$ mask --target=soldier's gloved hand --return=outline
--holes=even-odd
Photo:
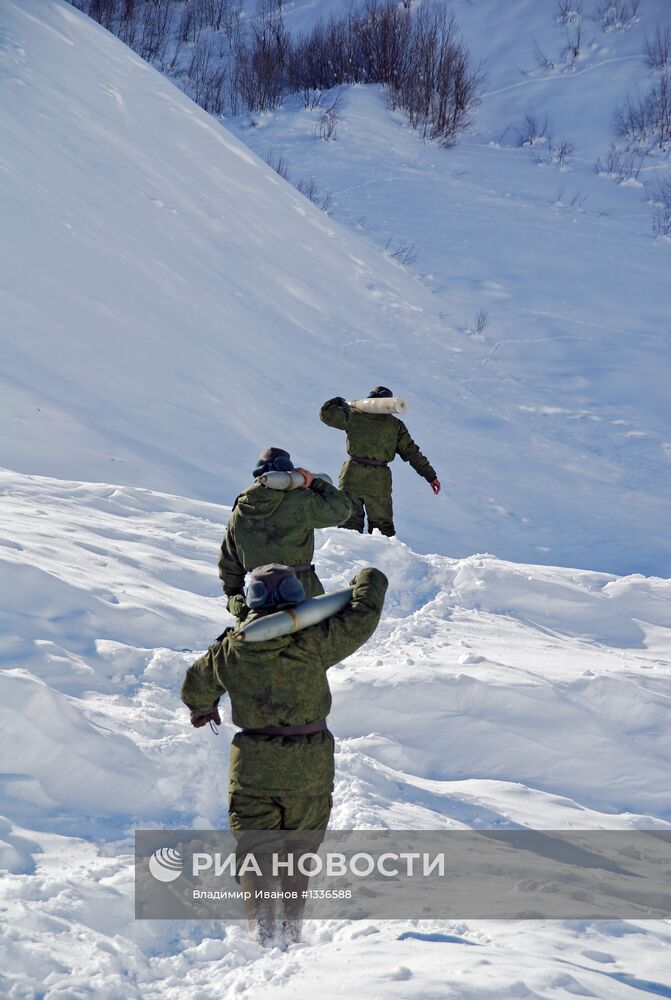
[[[205,711],[192,709],[191,712],[191,724],[196,728],[201,728],[211,721],[217,725],[221,725],[221,719],[216,702],[211,709]]]
[[[338,396],[328,400],[323,406],[327,407],[331,405],[346,406],[348,402],[342,397]]]
[[[436,479],[429,483],[433,491],[434,495],[438,495],[441,490],[441,483]]]
[[[244,621],[249,613],[249,609],[247,605],[243,594],[230,595],[227,602],[227,610],[240,621]]]
[[[309,471],[305,469],[299,467],[295,467],[295,471],[302,475],[306,481],[301,488],[306,489],[310,487],[312,483],[314,478],[313,474]]]

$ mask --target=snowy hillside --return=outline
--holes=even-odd
[[[112,37],[61,0],[6,0],[0,11],[0,307],[2,338],[0,421],[0,997],[12,1000],[194,1000],[280,998],[318,991],[320,997],[489,999],[671,996],[671,927],[663,921],[315,921],[288,951],[262,950],[239,923],[134,921],[132,846],[135,827],[224,826],[231,717],[225,704],[221,734],[191,728],[178,691],[186,668],[228,622],[216,572],[218,549],[234,496],[249,480],[257,451],[271,443],[289,447],[302,464],[336,473],[345,446],[341,436],[318,423],[316,408],[331,394],[353,397],[382,381],[410,397],[409,427],[439,471],[445,490],[437,500],[406,466],[394,470],[399,538],[364,537],[335,528],[317,533],[316,566],[328,590],[346,584],[356,567],[377,564],[391,579],[383,620],[371,642],[331,673],[337,775],[331,827],[671,829],[669,698],[671,643],[668,518],[668,246],[651,238],[643,190],[595,176],[590,165],[607,140],[605,110],[640,74],[640,31],[659,14],[651,0],[628,32],[601,34],[573,75],[538,73],[526,37],[553,52],[559,32],[547,3],[477,1],[455,5],[470,44],[486,39],[489,86],[472,135],[450,152],[420,142],[374,87],[350,90],[334,143],[315,138],[316,117],[290,101],[276,114],[224,128]],[[547,103],[559,131],[573,126],[574,158],[566,171],[500,134],[531,102]],[[288,159],[290,172],[333,192],[332,217],[319,210],[264,162],[269,148]],[[310,24],[323,6],[287,7],[297,26]],[[403,267],[389,251],[415,244],[416,261]],[[481,339],[468,330],[481,307],[490,315]]]
[[[467,545],[510,555],[499,537],[535,539],[535,549],[513,549],[514,558],[624,570],[637,568],[669,575],[664,528],[650,548],[640,501],[655,506],[660,525],[669,518],[669,398],[671,293],[669,243],[653,239],[651,224],[657,179],[670,177],[668,153],[641,159],[640,172],[622,183],[605,175],[615,112],[630,94],[645,93],[655,78],[644,57],[645,39],[669,22],[669,4],[647,0],[625,30],[605,30],[595,16],[598,3],[573,4],[583,9],[581,50],[571,69],[562,65],[560,54],[576,25],[563,26],[555,0],[522,0],[504,5],[493,0],[457,0],[449,5],[475,58],[483,58],[488,78],[471,129],[450,151],[421,141],[400,112],[391,113],[383,88],[342,87],[333,141],[319,139],[321,117],[336,97],[333,91],[312,111],[291,96],[276,113],[243,115],[229,126],[255,151],[285,169],[295,184],[312,177],[320,196],[330,195],[330,214],[387,253],[407,260],[407,270],[433,291],[450,356],[427,383],[439,384],[446,372],[457,377],[456,393],[444,391],[441,402],[449,474],[458,483],[457,503],[477,511],[481,542],[469,532]],[[334,4],[303,4],[298,0],[286,8],[285,20],[291,31],[308,30]],[[450,552],[464,537],[451,519]],[[562,139],[571,147],[564,163],[556,162]],[[614,509],[632,519],[614,529]],[[553,67],[539,65],[538,49],[556,62]],[[485,330],[476,335],[478,313],[486,314]],[[589,533],[589,555],[581,548]]]
[[[590,176],[599,193],[583,213],[570,204],[589,179],[537,166],[528,150],[464,144],[449,152],[427,146],[388,115],[377,91],[354,91],[335,144],[317,141],[310,116],[261,123],[243,136],[263,155],[286,142],[291,171],[313,172],[320,186],[334,190],[334,220],[322,213],[223,128],[100,28],[59,0],[10,0],[3,6],[2,203],[2,464],[24,472],[121,482],[231,503],[262,446],[283,443],[304,463],[336,472],[344,451],[342,438],[316,421],[318,404],[337,392],[352,399],[382,381],[410,397],[409,426],[446,485],[439,500],[405,465],[394,473],[400,535],[420,551],[492,552],[499,557],[617,571],[668,572],[668,410],[664,396],[668,364],[668,248],[652,240],[643,226],[639,194]],[[416,245],[418,279],[380,251],[388,241]],[[482,341],[466,332],[480,307],[491,317]],[[574,99],[563,76],[547,86]],[[499,91],[505,81],[493,73],[490,85]]]
[[[192,729],[177,694],[187,664],[220,631],[227,618],[213,567],[228,511],[214,505],[134,488],[61,481],[4,473],[0,511],[0,581],[5,594],[0,709],[0,751],[3,762],[0,858],[10,873],[3,880],[0,994],[11,997],[181,998],[282,996],[318,981],[321,995],[498,997],[591,995],[634,999],[646,981],[656,995],[667,995],[669,930],[663,922],[363,922],[308,923],[305,944],[269,953],[250,941],[242,925],[133,921],[131,835],[135,826],[214,826],[225,824],[228,743],[233,729],[227,709],[220,735]],[[671,672],[671,586],[668,582],[501,562],[491,557],[419,556],[401,542],[329,529],[318,534],[317,568],[329,589],[346,584],[355,565],[378,564],[391,579],[384,621],[368,646],[329,674],[335,700],[330,718],[337,741],[334,828],[666,828],[670,827],[668,689]]]

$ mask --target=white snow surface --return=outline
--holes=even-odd
[[[242,923],[134,921],[132,885],[132,830],[137,827],[225,828],[229,736],[235,731],[226,708],[220,735],[192,729],[178,692],[186,668],[229,620],[216,576],[216,559],[229,508],[138,488],[64,481],[5,472],[0,477],[0,568],[3,604],[0,688],[0,862],[6,870],[1,890],[0,995],[15,998],[156,998],[276,997],[318,987],[321,997],[638,997],[641,989],[668,996],[671,930],[666,922],[308,921],[303,944],[267,951],[253,943]],[[315,565],[328,590],[346,585],[354,568],[375,564],[391,580],[383,621],[370,643],[328,674],[334,697],[330,723],[337,740],[337,776],[332,828],[491,828],[670,829],[668,700],[671,671],[671,581],[511,563],[483,554],[460,559],[414,552],[400,541],[334,529],[319,531]]]
[[[426,145],[388,110],[378,90],[354,87],[335,143],[315,139],[315,116],[292,107],[239,131],[260,157],[98,26],[59,0],[5,0],[1,41],[0,258],[3,346],[0,462],[25,473],[119,482],[230,503],[262,447],[284,444],[301,464],[336,473],[344,451],[343,435],[318,423],[317,407],[332,394],[354,399],[379,382],[410,398],[409,428],[440,474],[445,490],[438,500],[400,459],[393,468],[399,533],[418,551],[491,552],[505,559],[668,575],[669,409],[669,247],[649,234],[650,211],[638,189],[623,188],[592,173],[593,158],[606,142],[612,107],[630,82],[649,79],[641,54],[643,24],[601,38],[580,73],[538,79],[531,52],[531,36],[559,45],[553,3],[503,5],[459,3],[457,12],[474,52],[488,57],[489,89],[470,136],[453,151]],[[534,151],[488,145],[532,103],[542,115],[546,97],[556,133],[577,121],[576,155],[569,173],[536,164]],[[262,162],[268,148],[286,151],[293,177],[312,175],[336,196],[330,219]],[[394,245],[416,244],[414,274],[381,252],[389,237]],[[491,318],[482,340],[466,332],[481,306]],[[601,122],[588,150],[578,143]],[[305,24],[322,8],[303,10]],[[658,9],[649,3],[647,29]]]
[[[295,157],[328,157],[341,181],[333,220],[311,206],[243,144],[98,27],[58,0],[5,0],[0,15],[2,426],[0,489],[0,868],[0,996],[18,1000],[208,1000],[217,997],[280,998],[317,991],[322,998],[534,998],[671,996],[668,921],[332,921],[307,923],[304,942],[285,951],[261,949],[241,924],[133,920],[132,834],[135,827],[225,825],[229,715],[219,735],[192,729],[178,695],[185,669],[229,621],[215,572],[218,549],[232,502],[261,446],[287,443],[304,464],[335,470],[344,442],[315,419],[318,403],[338,391],[351,398],[381,380],[411,397],[410,427],[447,482],[447,496],[436,500],[406,467],[395,472],[400,541],[330,529],[318,533],[316,566],[328,590],[346,584],[356,567],[377,564],[391,579],[384,617],[371,643],[330,672],[338,764],[332,827],[669,829],[671,582],[658,576],[669,565],[664,507],[669,445],[661,415],[668,320],[667,247],[645,235],[637,192],[579,175],[618,207],[606,219],[547,204],[549,176],[522,151],[473,142],[448,152],[424,145],[387,111],[378,90],[355,89],[338,143],[317,143],[296,107],[259,123],[259,145],[287,134]],[[412,275],[380,253],[386,230],[417,239],[419,269]],[[345,162],[356,187],[366,179],[372,221],[355,232],[358,194],[345,200]],[[459,327],[484,301],[492,315],[483,343]],[[407,202],[408,233],[380,215],[384,178],[390,211]],[[441,215],[423,207],[433,172]],[[608,39],[623,50],[620,69],[635,63],[627,38]],[[501,23],[487,41],[506,52]],[[512,346],[522,336],[543,348]],[[460,252],[450,254],[449,222]],[[495,8],[475,3],[473,18]]]

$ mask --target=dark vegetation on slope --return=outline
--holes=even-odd
[[[393,107],[404,110],[412,127],[428,137],[451,145],[469,121],[483,76],[481,67],[474,65],[459,32],[453,15],[442,5],[400,6],[388,0],[361,0],[343,13],[320,22],[307,34],[292,36],[287,30],[282,11],[282,0],[260,0],[255,18],[244,18],[240,0],[69,0],[112,32],[142,57],[173,78],[204,110],[219,115],[275,110],[288,93],[300,94],[307,106],[313,106],[320,93],[344,84],[373,83],[386,86]]]

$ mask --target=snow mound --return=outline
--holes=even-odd
[[[0,750],[7,769],[1,779],[0,861],[7,870],[2,891],[9,922],[0,944],[4,994],[23,998],[41,989],[48,1000],[67,995],[126,996],[130,976],[142,997],[274,996],[329,971],[347,947],[352,975],[382,996],[408,979],[431,995],[457,947],[460,970],[449,974],[459,992],[477,971],[476,951],[496,964],[497,983],[549,997],[564,969],[556,956],[559,941],[579,989],[606,998],[611,980],[599,979],[600,960],[583,953],[611,955],[614,974],[644,967],[650,982],[667,933],[655,924],[531,924],[515,942],[504,924],[315,922],[307,927],[305,945],[283,954],[262,952],[237,924],[135,923],[132,914],[132,829],[137,826],[214,827],[225,824],[228,741],[234,730],[225,705],[221,735],[191,728],[178,691],[186,667],[229,621],[215,568],[229,508],[136,488],[62,481],[4,471],[1,479],[0,574],[6,582],[39,580],[38,614],[24,614],[28,585],[18,586],[4,613],[0,681]],[[666,784],[669,757],[668,688],[671,671],[671,582],[663,580],[506,563],[484,554],[461,560],[416,552],[399,540],[328,529],[317,533],[316,567],[328,588],[345,585],[358,566],[377,564],[389,577],[390,589],[381,626],[366,647],[330,671],[337,770],[333,827],[669,829],[671,822]],[[343,976],[322,980],[325,998],[342,989]],[[488,995],[478,979],[474,996]]]

